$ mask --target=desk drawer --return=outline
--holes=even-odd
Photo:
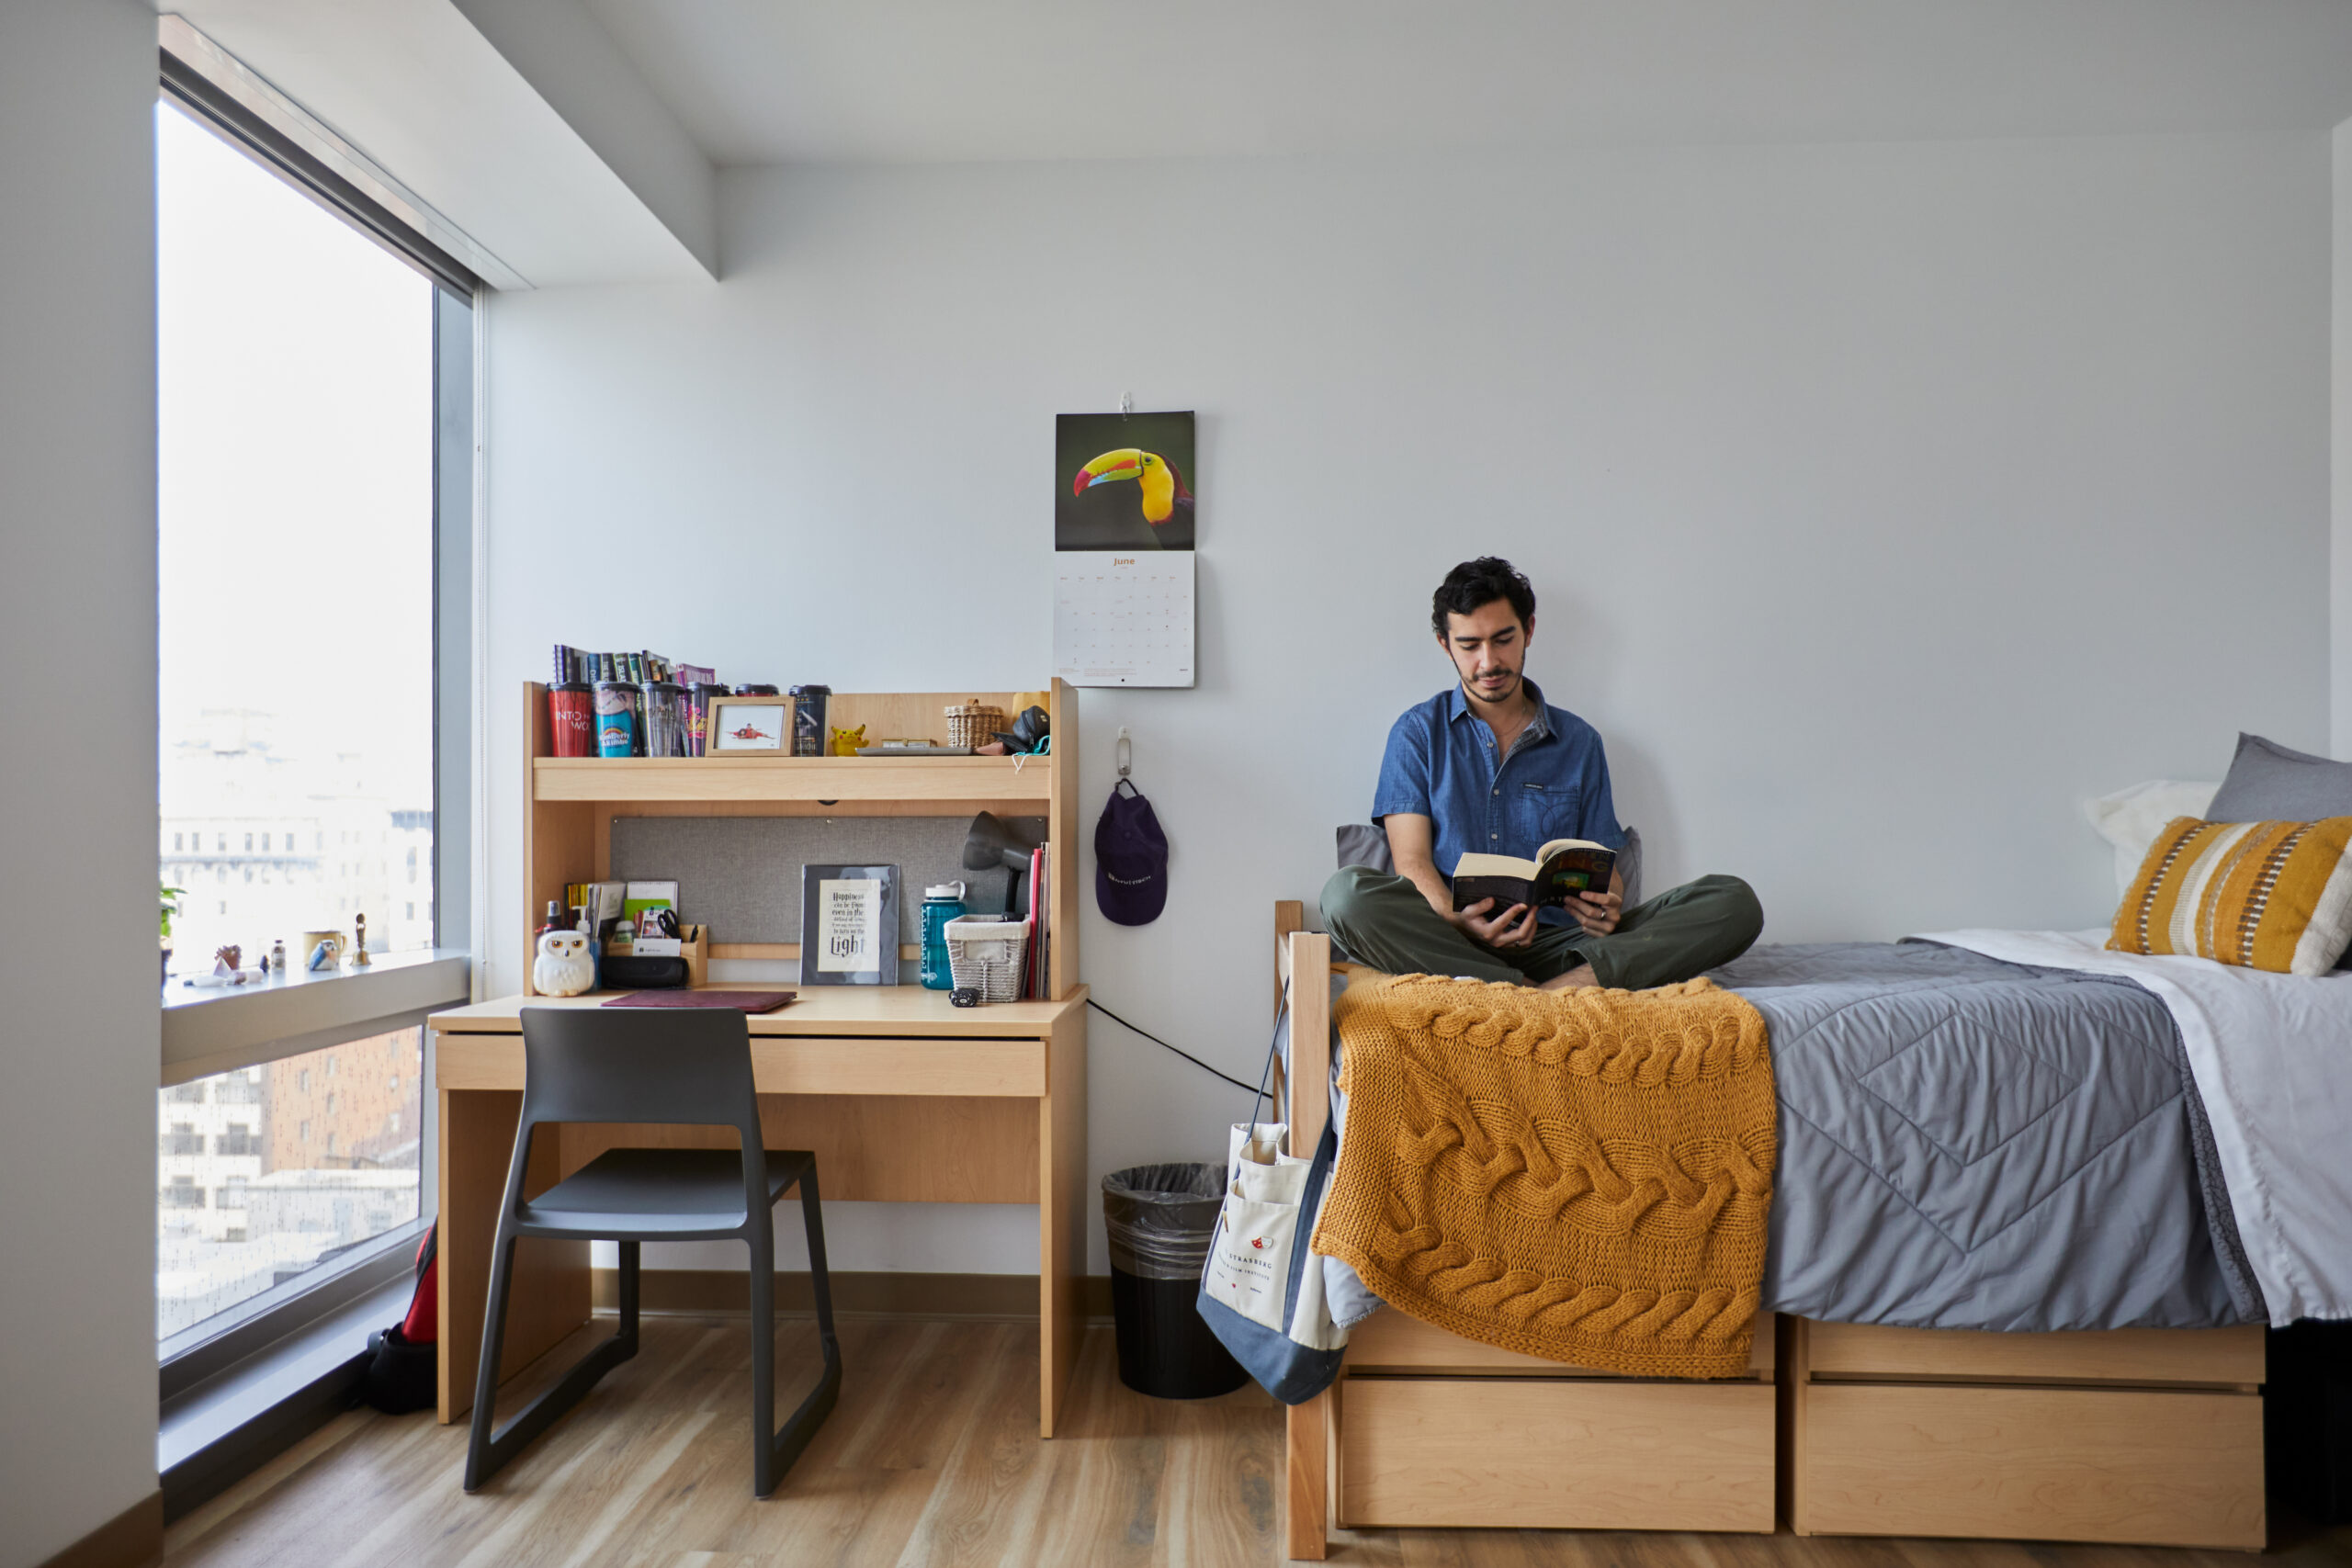
[[[762,1093],[864,1095],[867,1096],[1043,1099],[1046,1087],[1046,1043],[1043,1038],[755,1035],[751,1036],[755,1084]],[[523,1083],[524,1054],[520,1032],[444,1032],[436,1034],[436,1089],[518,1090]]]
[[[1818,1382],[1804,1391],[1804,1430],[1795,1463],[1804,1529],[1814,1533],[2110,1541],[2260,1551],[2266,1540],[2261,1399],[2258,1395],[2219,1393]]]
[[[1771,1532],[1775,1527],[1775,1398],[1769,1383],[1351,1377],[1340,1388],[1340,1522],[1345,1527],[1460,1527]]]
[[[752,1042],[755,1083],[761,1093],[1035,1098],[1046,1094],[1046,1046],[1043,1039],[774,1036],[753,1035]]]

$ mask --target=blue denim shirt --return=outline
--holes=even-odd
[[[1463,853],[1480,851],[1532,858],[1544,841],[1577,837],[1622,850],[1625,836],[1615,816],[1602,740],[1594,728],[1566,710],[1545,705],[1539,687],[1525,682],[1537,711],[1498,764],[1493,731],[1471,712],[1460,684],[1405,712],[1391,728],[1372,810],[1375,824],[1391,812],[1419,814],[1433,819],[1433,863],[1448,878]],[[1564,924],[1566,915],[1547,908],[1538,916],[1544,924]]]

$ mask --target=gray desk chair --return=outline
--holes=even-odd
[[[749,1245],[756,1495],[769,1495],[837,1403],[841,1374],[813,1153],[763,1148],[745,1015],[729,1010],[643,1012],[526,1007],[521,1012],[526,1074],[518,1130],[499,1222],[464,1481],[472,1493],[639,1347],[639,1247],[642,1242],[740,1237]],[[493,1404],[516,1241],[526,1237],[616,1240],[619,1247],[619,1329],[493,1435]],[[775,1276],[772,1207],[796,1183],[800,1190],[823,1359],[822,1377],[780,1432],[775,1428]],[[534,1128],[550,1122],[646,1122],[733,1126],[741,1136],[741,1150],[613,1148],[535,1199],[523,1194]]]

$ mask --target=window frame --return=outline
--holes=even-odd
[[[475,271],[406,222],[356,184],[297,142],[243,99],[169,46],[159,47],[161,92],[285,180],[424,274],[446,291],[471,304],[485,286]]]
[[[452,814],[469,814],[475,805],[472,704],[476,555],[473,523],[476,321],[488,287],[478,271],[303,144],[303,139],[335,152],[342,144],[288,101],[262,102],[256,79],[175,17],[160,27],[158,96],[423,275],[433,287],[432,607],[433,707],[431,724],[434,829],[429,887],[434,947],[418,953],[379,954],[371,968],[258,992],[209,991],[164,996],[159,1092],[196,1079],[421,1024],[431,1012],[472,999],[473,832],[469,818],[449,832]],[[419,1236],[437,1213],[438,1123],[431,1031],[425,1031],[419,1089],[419,1218],[158,1343],[159,1392],[166,1403],[406,1274]],[[354,170],[380,190],[387,186],[364,166]],[[453,235],[444,220],[424,225]],[[280,127],[293,119],[304,139]]]

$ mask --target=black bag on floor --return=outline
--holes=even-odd
[[[421,1242],[416,1259],[416,1283],[404,1321],[371,1335],[367,1345],[371,1358],[365,1372],[360,1395],[362,1402],[387,1414],[403,1414],[434,1406],[437,1401],[437,1222]]]

